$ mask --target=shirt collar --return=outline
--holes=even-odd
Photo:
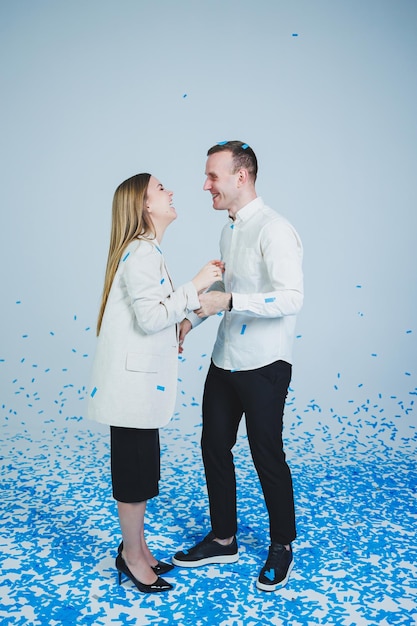
[[[240,221],[244,222],[251,218],[258,210],[264,206],[263,198],[257,197],[239,210],[236,214],[235,221],[240,223]]]

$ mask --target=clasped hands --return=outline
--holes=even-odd
[[[231,294],[220,291],[213,290],[208,292],[199,294],[200,308],[194,311],[200,319],[208,316],[213,315],[221,311],[228,310],[230,302]],[[182,355],[184,339],[192,328],[191,322],[186,318],[180,323],[179,342],[178,352]]]
[[[229,309],[231,294],[223,291],[216,291],[214,290],[199,294],[200,307],[194,311],[199,318],[207,317]]]
[[[229,309],[231,294],[225,294],[224,289],[218,290],[213,289],[208,291],[205,290],[210,287],[215,283],[222,280],[222,275],[224,271],[224,262],[220,260],[212,260],[204,266],[197,276],[192,280],[198,291],[200,307],[194,310],[199,318],[204,318]]]
[[[199,318],[207,317],[229,309],[231,294],[216,290],[204,291],[218,281],[222,281],[222,274],[224,271],[224,262],[217,260],[213,260],[206,264],[194,278],[192,281],[198,292],[200,307],[194,311]],[[186,318],[180,323],[179,342],[179,353],[183,353],[183,343],[186,336],[192,327],[191,322]]]

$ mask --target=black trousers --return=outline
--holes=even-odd
[[[211,363],[206,379],[203,398],[203,427],[201,445],[209,499],[212,530],[219,539],[235,536],[237,529],[236,482],[232,449],[236,442],[237,433],[241,417],[245,414],[248,439],[253,460],[262,488],[269,517],[271,540],[285,545],[292,542],[296,535],[293,490],[290,470],[286,462],[282,438],[284,405],[291,377],[291,365],[283,361],[278,361],[259,369],[233,372],[220,369]]]

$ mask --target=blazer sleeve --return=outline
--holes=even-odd
[[[121,280],[125,283],[126,290],[138,324],[144,333],[150,334],[158,332],[181,321],[191,311],[200,307],[197,292],[191,281],[173,290],[169,276],[167,272],[162,254],[157,247],[150,243],[141,241],[135,251],[129,255],[124,264]]]

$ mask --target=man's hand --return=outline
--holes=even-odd
[[[186,318],[180,323],[179,336],[179,342],[178,351],[180,355],[183,351],[183,344],[185,337],[192,328],[191,322],[187,319]]]
[[[219,313],[219,312],[229,310],[231,298],[231,294],[218,291],[211,291],[199,295],[200,308],[194,311],[199,318],[207,317]]]

